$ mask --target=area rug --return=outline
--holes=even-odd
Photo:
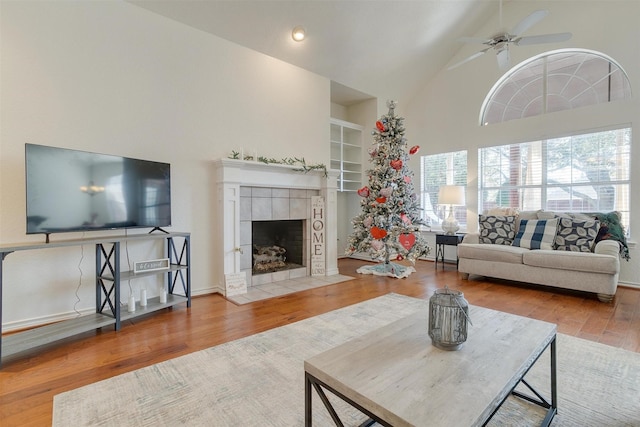
[[[394,294],[384,296],[238,340],[170,360],[54,396],[53,417],[54,426],[260,426],[304,426],[304,383],[303,360],[355,337],[428,307],[428,301]],[[600,427],[607,426],[640,426],[640,354],[560,334],[558,338],[558,375],[559,411],[552,426]],[[544,413],[541,408],[510,397],[489,424],[493,426],[516,426],[539,425]],[[531,384],[547,381],[549,361],[547,351],[529,373],[527,378]],[[332,399],[346,426],[359,425],[365,417],[336,399]],[[333,425],[319,399],[314,398],[314,426],[328,426]],[[462,397],[451,395],[452,400]]]

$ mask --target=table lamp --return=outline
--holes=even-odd
[[[453,206],[461,206],[465,205],[465,186],[446,185],[439,188],[438,204],[443,205],[449,205],[449,215],[442,223],[442,228],[446,234],[451,235],[455,234],[460,229],[459,224],[454,215],[453,210]]]

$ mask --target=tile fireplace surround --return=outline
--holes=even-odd
[[[223,261],[217,279],[219,289],[225,296],[236,295],[238,290],[228,287],[226,278],[230,275],[245,274],[247,287],[249,291],[256,286],[299,278],[303,279],[311,275],[311,197],[318,195],[324,197],[324,248],[325,276],[339,275],[337,264],[337,171],[328,170],[328,177],[324,177],[324,171],[299,172],[295,166],[281,165],[231,159],[219,159],[214,162],[216,185],[219,222],[219,243],[218,253],[222,254]],[[284,220],[286,219],[303,219],[304,229],[304,267],[252,276],[251,220]]]

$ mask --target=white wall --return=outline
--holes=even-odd
[[[207,293],[219,284],[213,283],[216,249],[212,161],[243,147],[271,157],[300,156],[313,163],[329,163],[330,84],[327,79],[153,14],[128,3],[114,1],[84,2],[62,0],[54,2],[0,1],[0,244],[43,240],[42,236],[25,236],[24,143],[29,142],[169,162],[172,166],[173,230],[192,232],[193,293]],[[443,71],[409,102],[401,102],[396,112],[404,117],[410,145],[421,145],[421,154],[469,149],[469,186],[476,186],[477,147],[528,140],[629,122],[637,135],[640,104],[637,95],[631,102],[593,107],[481,128],[476,124],[484,96],[500,76],[494,58],[489,54],[455,70]],[[93,246],[12,253],[4,261],[3,324],[7,327],[19,327],[94,308]],[[617,60],[627,70],[636,96],[640,89],[640,29],[636,23],[640,1],[533,1],[504,2],[504,21],[507,28],[535,9],[548,8],[552,13],[531,30],[531,34],[572,31],[572,41],[559,47],[577,47],[602,51]],[[631,263],[623,262],[621,280],[640,284],[640,273],[631,268],[640,258],[640,250],[633,249]],[[366,105],[365,129],[371,129],[376,119],[387,112],[386,98],[380,97],[376,107]],[[556,46],[546,45],[513,48],[513,64]],[[631,239],[638,240],[636,229],[640,229],[640,192],[632,194]],[[157,253],[157,247],[129,247],[132,260],[148,259]],[[475,194],[467,194],[470,224],[476,222]],[[497,31],[497,18],[477,35],[484,37]],[[476,51],[475,46],[464,46],[453,60],[461,59]],[[634,189],[640,185],[640,175],[635,167],[632,177]],[[640,164],[640,150],[633,148],[633,165]],[[419,156],[412,157],[412,168],[419,175]],[[132,288],[155,285],[133,281]],[[82,237],[77,233],[53,238]],[[365,130],[364,146],[370,143]]]
[[[468,186],[477,189],[477,147],[488,146],[533,140],[591,130],[618,124],[631,124],[633,141],[632,154],[632,189],[640,188],[640,150],[638,146],[640,131],[640,30],[636,20],[640,13],[640,1],[557,1],[553,2],[531,1],[505,2],[503,23],[509,28],[534,10],[547,8],[551,13],[527,33],[531,35],[569,31],[574,35],[569,42],[559,45],[516,46],[511,51],[513,65],[542,52],[567,47],[590,49],[605,53],[620,63],[628,74],[635,97],[630,101],[589,107],[483,127],[478,126],[480,108],[488,92],[501,75],[496,64],[495,55],[490,53],[451,71],[444,70],[424,87],[405,110],[407,136],[411,143],[420,145],[422,155],[468,149]],[[640,271],[634,267],[640,258],[640,249],[634,248],[631,252],[632,262],[621,261],[621,282],[640,284]],[[631,209],[631,240],[638,240],[640,227],[640,194],[632,190]],[[477,225],[477,193],[471,190],[467,192],[468,222],[471,229]],[[476,46],[466,46],[454,57],[453,64],[479,50]],[[497,21],[489,24],[476,36],[485,37],[496,32],[498,25]],[[416,156],[412,161],[412,168],[419,174],[419,160]]]
[[[217,284],[213,283],[215,259],[221,258],[216,248],[213,184],[212,160],[229,155],[233,149],[258,149],[258,154],[273,158],[304,157],[308,162],[329,164],[330,84],[325,78],[119,1],[86,2],[70,1],[42,2],[2,2],[1,7],[1,45],[0,244],[44,241],[44,236],[25,236],[24,144],[29,142],[166,162],[172,165],[173,230],[192,232],[192,282],[194,294],[210,292]],[[72,248],[22,252],[8,255],[4,263],[3,322],[6,328],[25,326],[71,313],[94,309],[94,246]],[[157,247],[128,247],[132,260],[148,259],[157,253]],[[140,286],[149,286],[152,296],[156,285],[133,280],[130,284],[138,296]],[[83,237],[80,233],[52,236],[56,239]],[[129,294],[125,288],[123,302]]]

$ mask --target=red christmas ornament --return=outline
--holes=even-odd
[[[357,191],[358,195],[362,197],[368,197],[369,193],[369,191],[368,187],[365,186],[358,190]]]
[[[381,132],[383,132],[385,131],[385,127],[383,123],[380,121],[376,121],[376,125],[377,129]]]
[[[387,199],[386,197],[378,197],[377,199],[376,197],[376,202],[380,204],[386,203]]]
[[[387,234],[387,232],[385,230],[375,226],[373,227],[372,227],[370,231],[373,238],[374,237],[376,239],[380,239],[384,238]],[[415,235],[414,238],[415,240]]]
[[[411,147],[409,151],[409,152],[411,155],[415,154],[419,151],[420,147],[421,146],[416,145],[416,146]]]
[[[399,170],[402,168],[403,164],[402,160],[398,159],[396,159],[390,161],[390,165],[393,169],[398,170]]]
[[[411,219],[404,213],[403,212],[400,216],[403,223],[408,224],[408,225],[411,224]]]
[[[397,261],[402,261],[404,258],[404,256],[400,254],[398,254],[396,258]]]
[[[414,245],[416,240],[416,236],[413,234],[401,234],[398,239],[400,243],[407,251],[411,249]]]

